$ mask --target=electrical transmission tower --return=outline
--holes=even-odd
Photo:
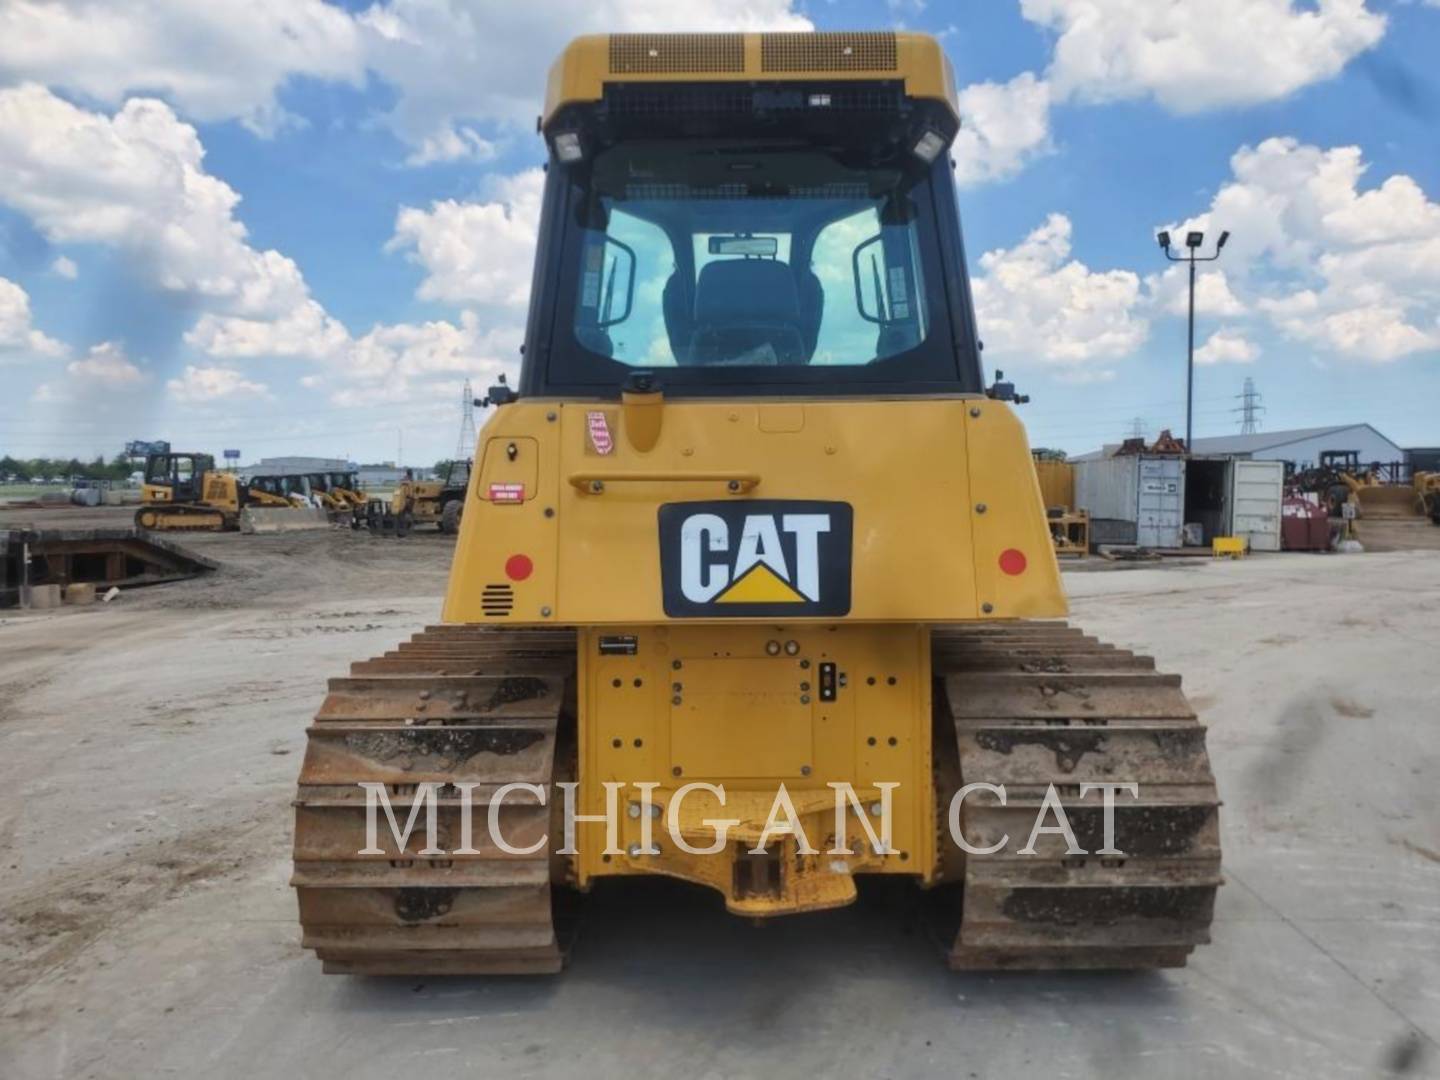
[[[1255,388],[1253,378],[1247,377],[1244,382],[1242,394],[1235,396],[1243,404],[1230,411],[1242,414],[1241,423],[1241,434],[1255,434],[1259,428],[1259,414],[1266,410],[1261,402],[1262,396]]]
[[[458,445],[455,460],[466,461],[473,457],[477,440],[477,434],[474,416],[473,392],[469,379],[464,382],[461,403],[461,419]]]
[[[1135,417],[1132,422],[1130,433],[1130,438],[1144,438],[1146,435],[1146,423],[1143,417]]]

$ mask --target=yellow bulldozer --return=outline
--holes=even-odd
[[[571,902],[604,878],[677,879],[718,892],[734,915],[761,921],[849,904],[870,878],[901,876],[928,891],[953,968],[1143,968],[1180,965],[1208,936],[1220,873],[1217,795],[1202,728],[1175,675],[1070,627],[1046,515],[1011,384],[985,386],[949,155],[960,122],[949,62],[930,36],[892,33],[620,34],[576,39],[551,70],[541,127],[549,153],[526,346],[518,386],[491,388],[440,623],[334,680],[310,728],[295,802],[294,875],[304,942],[332,973],[554,973],[565,963]]]

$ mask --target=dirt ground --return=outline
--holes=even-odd
[[[0,612],[0,1073],[8,1078],[161,1075],[390,1077],[422,1070],[457,1075],[1003,1077],[1440,1076],[1440,588],[1440,555],[1433,551],[1336,556],[1278,556],[1067,574],[1075,621],[1178,672],[1206,722],[1221,795],[1226,867],[1212,943],[1180,971],[1144,975],[950,974],[913,918],[907,890],[873,889],[853,908],[756,927],[727,916],[715,896],[663,881],[615,885],[592,896],[570,968],[561,978],[396,980],[326,977],[299,945],[289,873],[290,796],[307,725],[329,676],[436,620],[452,547],[448,538],[417,533],[405,542],[327,530],[271,537],[195,536],[182,541],[223,564],[219,572],[194,581],[123,593],[113,604],[43,613]],[[113,511],[0,511],[0,529],[26,518],[38,525],[114,523]]]

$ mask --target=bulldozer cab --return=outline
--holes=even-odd
[[[214,472],[215,467],[213,455],[185,453],[166,453],[148,455],[144,476],[144,501],[197,502],[202,501],[205,476]]]
[[[548,124],[558,160],[548,173],[539,288],[521,380],[520,395],[614,395],[636,371],[644,371],[671,396],[812,395],[977,392],[982,386],[947,146],[957,124],[949,102],[908,97],[899,82],[818,82],[768,87],[606,83],[598,103],[565,107]]]

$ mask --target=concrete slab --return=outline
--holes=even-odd
[[[86,605],[94,603],[96,598],[95,587],[91,582],[76,582],[64,587],[63,602],[68,605]]]

